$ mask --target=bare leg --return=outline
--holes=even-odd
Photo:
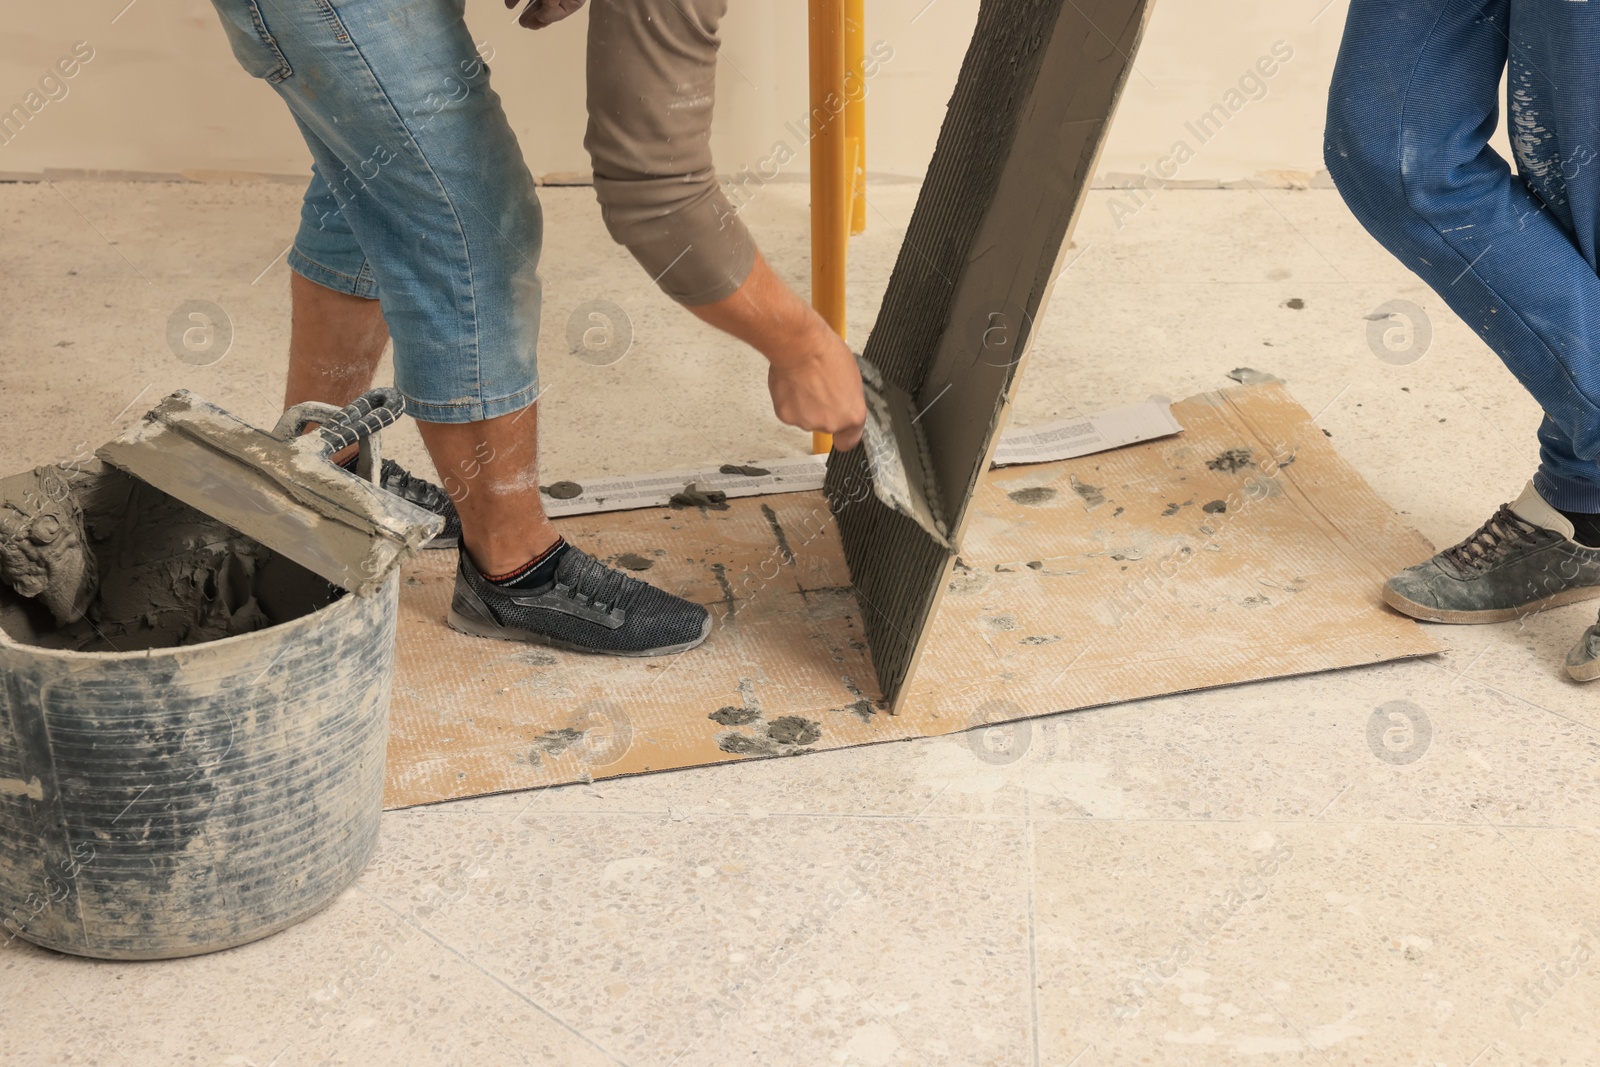
[[[458,424],[418,422],[419,431],[461,519],[463,542],[471,560],[488,575],[513,571],[554,544],[558,535],[544,513],[537,478],[537,414],[532,404],[522,411],[481,422]],[[334,291],[294,274],[291,281],[293,311],[286,407],[312,399],[342,407],[368,389],[390,336],[377,302]]]
[[[369,388],[390,336],[377,301],[349,295],[319,285],[291,271],[292,322],[285,408],[307,401],[318,401],[343,407]]]
[[[482,573],[494,575],[512,572],[554,544],[559,536],[543,511],[537,473],[536,404],[521,411],[480,422],[456,424],[418,422],[422,437],[461,518],[464,548]]]

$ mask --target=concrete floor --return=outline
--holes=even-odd
[[[240,950],[179,962],[119,966],[59,957],[15,941],[0,950],[0,1062],[140,1064],[1023,1064],[1577,1064],[1600,1060],[1600,907],[1596,900],[1600,692],[1564,681],[1559,660],[1594,613],[1581,605],[1505,626],[1438,629],[1446,657],[1063,714],[1014,733],[1015,762],[980,760],[969,735],[483,799],[386,814],[378,858],[343,899],[301,926]],[[1093,195],[1023,385],[1016,424],[1229,385],[1224,373],[1244,364],[1279,374],[1380,493],[1437,543],[1455,541],[1519,491],[1534,465],[1537,408],[1467,329],[1366,237],[1330,191],[1165,192],[1117,228],[1105,192]],[[287,333],[286,247],[298,191],[284,184],[146,185],[83,182],[0,186],[5,373],[0,434],[6,472],[91,449],[180,384],[263,424],[276,413]],[[604,235],[589,189],[548,189],[542,425],[546,480],[768,457],[807,447],[769,415],[760,363],[671,306]],[[915,198],[914,185],[875,186],[868,232],[852,244],[852,332],[865,337]],[[808,274],[804,188],[767,186],[747,211],[769,257],[793,281]],[[587,300],[604,297],[626,309],[635,346],[618,365],[597,368],[567,354],[566,321]],[[193,298],[220,304],[235,331],[228,355],[206,368],[179,361],[164,339],[170,314]],[[1396,298],[1420,306],[1433,335],[1425,355],[1401,366],[1378,358],[1366,316]],[[1426,714],[1407,764],[1367,738],[1375,708],[1403,699]],[[412,430],[401,458],[424,462]]]

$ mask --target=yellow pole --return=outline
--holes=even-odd
[[[849,99],[846,110],[846,131],[851,179],[851,210],[850,235],[862,234],[866,226],[865,131],[866,123],[864,57],[865,51],[864,0],[846,0],[846,56]]]
[[[848,104],[844,88],[846,66],[844,0],[809,0],[810,118],[812,301],[815,308],[841,337],[846,337],[846,250],[850,220],[849,165],[845,114]],[[814,433],[813,451],[820,454],[832,450],[831,434]]]

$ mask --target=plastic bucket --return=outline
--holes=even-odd
[[[43,647],[0,630],[0,925],[5,933],[59,951],[101,958],[152,959],[200,954],[246,943],[294,924],[331,902],[365,868],[379,833],[399,580],[393,573],[374,596],[337,596],[320,580],[277,556],[273,588],[300,588],[299,606],[276,606],[266,628],[202,643],[126,652],[82,651]],[[0,616],[16,632],[22,606],[9,590],[0,590]],[[103,574],[119,552],[114,532],[96,548]],[[195,575],[196,596],[218,595],[216,575]],[[124,477],[107,470],[96,481]]]

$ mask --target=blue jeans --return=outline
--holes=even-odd
[[[1550,505],[1569,512],[1600,513],[1600,186],[1600,4],[1552,0],[1353,0],[1330,94],[1324,158],[1347,205],[1373,236],[1426,282],[1493,348],[1546,412],[1538,435],[1542,461],[1534,485]],[[1498,85],[1509,60],[1510,129],[1518,174],[1486,143],[1498,123]]]
[[[533,182],[464,20],[461,0],[213,0],[240,64],[273,87],[288,105],[314,158],[314,169],[289,263],[296,272],[325,287],[379,301],[393,338],[396,382],[412,415],[428,422],[460,423],[491,418],[525,408],[538,393],[536,357],[542,289],[537,271],[543,224]]]

